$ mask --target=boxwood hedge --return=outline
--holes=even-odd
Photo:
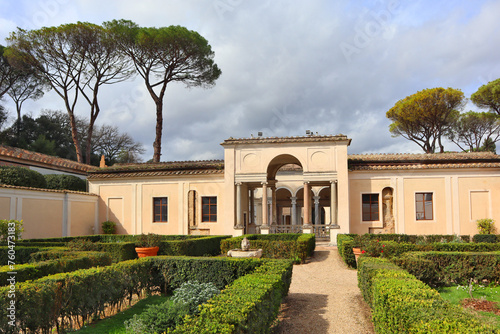
[[[376,333],[493,333],[497,331],[489,325],[482,323],[480,319],[458,306],[452,305],[441,298],[438,292],[417,279],[412,275],[393,264],[389,263],[386,259],[363,257],[359,259],[358,278],[358,283],[365,299],[372,309],[372,317]]]

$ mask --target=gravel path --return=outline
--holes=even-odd
[[[357,271],[350,269],[342,262],[336,247],[330,247],[317,245],[313,257],[304,264],[300,265],[294,265],[290,290],[282,307],[282,311],[279,317],[280,323],[275,332],[284,334],[303,333],[325,334],[330,333],[374,333],[371,317],[370,310],[365,302],[357,285]]]

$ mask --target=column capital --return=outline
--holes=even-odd
[[[235,182],[236,187],[237,186],[241,186],[242,184],[242,182]]]
[[[261,185],[266,185],[267,187],[268,183],[266,180],[265,182],[261,182]]]
[[[303,181],[304,186],[306,183],[307,185],[311,182],[309,181]]]
[[[318,204],[321,197],[319,196],[313,196],[314,203],[317,204]]]
[[[333,184],[337,184],[338,182],[338,180],[331,180],[330,183]]]

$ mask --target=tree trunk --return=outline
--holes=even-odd
[[[74,144],[78,162],[83,163],[83,159],[81,147],[80,143],[78,139],[78,130],[77,130],[75,118],[73,113],[69,113],[70,121],[71,128],[72,138]]]
[[[156,105],[156,117],[157,121],[156,126],[156,135],[155,140],[153,144],[154,152],[153,158],[153,162],[160,162],[161,152],[161,143],[162,135],[163,119],[162,112],[163,106],[162,101],[163,100],[159,99],[155,101]]]

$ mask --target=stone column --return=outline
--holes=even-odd
[[[338,204],[337,197],[337,181],[335,180],[336,181],[331,181],[331,195],[330,214],[331,220],[330,225],[331,223],[332,227],[336,227],[338,226],[337,215],[337,208]]]
[[[309,182],[304,182],[304,186],[303,191],[304,189],[304,194],[303,199],[304,197],[304,221],[303,225],[306,226],[310,226],[310,200],[310,189]]]
[[[267,228],[269,227],[268,220],[268,206],[267,201],[267,182],[263,182],[262,185],[262,228]]]
[[[241,199],[241,183],[236,183],[236,228],[243,228],[242,221]]]
[[[272,193],[271,200],[271,213],[272,211],[271,220],[271,225],[277,225],[277,207],[276,190],[276,186],[273,185],[271,188],[271,195]]]
[[[291,225],[297,225],[297,209],[296,204],[297,198],[296,196],[292,196],[291,198],[290,196],[291,202],[291,206],[292,204],[291,211]]]
[[[314,223],[315,225],[319,225],[321,223],[320,220],[320,209],[319,205],[320,201],[320,196],[313,196],[314,203],[315,207],[315,212]]]
[[[251,188],[249,190],[249,220],[248,218],[249,224],[255,223],[254,219],[255,213],[254,194],[254,190],[255,189]]]

